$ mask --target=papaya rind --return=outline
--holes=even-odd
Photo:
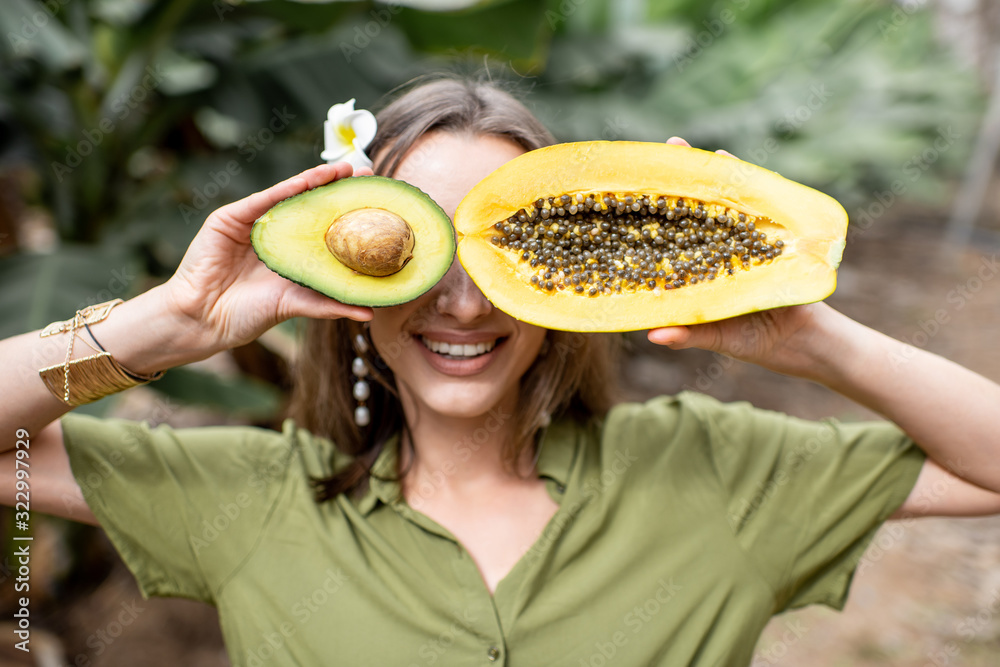
[[[641,330],[655,327],[703,323],[772,308],[820,301],[834,292],[849,219],[841,204],[827,195],[787,179],[771,171],[731,157],[688,147],[642,142],[583,142],[556,145],[524,154],[502,166],[481,181],[461,202],[455,214],[459,261],[483,293],[495,306],[520,320],[548,328],[584,332]],[[561,194],[587,194],[595,192],[628,192],[687,197],[726,205],[748,214],[765,217],[784,228],[784,253],[772,261],[708,281],[671,290],[659,288],[611,295],[582,296],[564,289],[545,293],[527,282],[533,270],[513,253],[491,244],[494,222],[504,220],[538,198]]]

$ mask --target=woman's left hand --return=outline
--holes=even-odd
[[[838,315],[833,309],[823,304],[807,304],[773,309],[744,315],[716,322],[687,326],[676,326],[649,330],[648,339],[653,343],[665,345],[675,349],[700,348],[759,365],[784,374],[804,376],[814,367],[817,353],[830,345],[821,332],[829,332],[827,325],[834,323]],[[685,140],[673,136],[667,144],[690,146]],[[729,153],[720,149],[717,153],[736,159]]]
[[[824,304],[810,304],[779,308],[747,314],[715,322],[686,326],[676,326],[653,329],[648,332],[648,338],[651,342],[677,349],[700,348],[759,365],[779,373],[804,377],[811,376],[810,371],[816,368],[817,355],[826,344],[827,337],[820,334],[823,322],[829,317],[838,317],[837,313]]]

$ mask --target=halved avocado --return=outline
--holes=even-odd
[[[448,270],[453,260],[456,246],[454,229],[448,216],[433,200],[420,190],[401,181],[379,176],[364,176],[343,179],[289,198],[274,206],[254,223],[251,233],[252,245],[259,258],[273,271],[297,283],[309,287],[345,304],[372,306],[391,306],[413,300],[433,287]],[[359,219],[366,223],[364,233],[369,234],[372,225],[390,228],[389,235],[397,234],[397,228],[386,221],[400,218],[411,233],[412,258],[397,257],[402,268],[388,275],[368,275],[348,266],[328,248],[328,232],[347,227],[349,234]],[[357,246],[356,239],[347,239],[346,246]],[[371,243],[367,235],[362,242]]]

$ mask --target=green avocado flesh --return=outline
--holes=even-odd
[[[372,306],[388,306],[409,302],[432,288],[446,273],[453,261],[456,245],[454,229],[449,218],[441,208],[422,191],[401,181],[379,176],[350,177],[283,200],[269,210],[254,223],[250,238],[255,252],[268,268],[297,283],[311,288],[345,304]],[[361,208],[382,209],[398,215],[410,226],[414,237],[413,256],[398,272],[380,277],[361,274],[342,263],[327,248],[325,234],[333,222],[348,212]]]

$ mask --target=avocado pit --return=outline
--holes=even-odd
[[[413,231],[403,218],[392,212],[377,208],[360,208],[348,212],[335,219],[325,233],[325,243],[327,248],[340,262],[359,273],[371,276],[382,277],[394,274],[401,270],[413,257],[414,241]]]

